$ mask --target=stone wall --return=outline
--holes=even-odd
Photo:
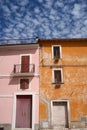
[[[40,122],[44,121],[48,121],[48,123],[51,119],[51,117],[50,112],[52,111],[50,105],[47,104],[54,100],[64,100],[64,99],[69,101],[69,111],[68,113],[70,118],[69,123],[70,121],[70,127],[73,128],[84,128],[87,126],[85,122],[81,120],[82,118],[87,116],[87,41],[83,40],[84,41],[78,40],[43,40],[41,41],[40,42],[41,46],[40,51]],[[61,68],[62,68],[63,74],[63,84],[61,84],[58,86],[52,83],[52,69],[56,67]],[[56,62],[52,59],[52,45],[59,45],[61,46],[62,58],[60,59]]]
[[[0,130],[11,130],[11,124],[0,124]]]

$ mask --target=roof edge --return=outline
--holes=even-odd
[[[58,38],[60,39],[56,38],[50,39],[51,38],[47,39],[44,39],[42,38],[37,41],[86,41],[87,39],[87,38]]]
[[[31,49],[38,48],[39,44],[37,43],[30,43],[28,44],[10,44],[0,45],[0,50],[13,50],[26,49],[30,49],[33,48]]]

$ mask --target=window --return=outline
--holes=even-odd
[[[58,84],[62,83],[63,81],[62,69],[55,68],[54,70],[53,68],[53,83]]]
[[[28,89],[29,87],[29,79],[20,79],[20,89]]]
[[[57,59],[61,58],[61,46],[59,45],[53,45],[52,48],[52,58]]]

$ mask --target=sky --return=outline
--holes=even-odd
[[[45,39],[58,38],[87,38],[87,0],[0,0],[0,39],[4,39],[27,38],[33,38],[37,37]]]

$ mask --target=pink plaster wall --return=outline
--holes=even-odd
[[[0,124],[2,124],[7,123],[7,124],[12,122],[12,106],[13,108],[12,104],[13,106],[13,101],[12,97],[6,97],[8,98],[4,97],[0,97]]]
[[[38,95],[35,95],[35,105],[38,107],[35,107],[35,123],[38,124],[39,120],[39,100]]]
[[[31,49],[33,50],[29,50],[17,51],[1,51],[0,54],[0,77],[3,73],[3,75],[8,75],[12,73],[14,68],[14,64],[20,64],[21,63],[21,59],[20,61],[21,58],[20,58],[22,54],[23,55],[24,55],[28,54],[26,55],[30,54],[31,56],[31,64],[35,64],[35,73],[38,73],[39,69],[38,70],[39,58],[39,54],[38,50],[39,49],[35,50]]]
[[[5,51],[7,50],[3,51],[0,51],[0,123],[11,123],[12,121],[13,112],[13,108],[11,107],[13,107],[14,93],[25,93],[36,94],[38,95],[39,91],[39,75],[38,77],[39,71],[39,50],[37,49],[28,49],[26,50],[22,50],[14,51],[16,50]],[[11,77],[12,72],[13,74],[14,64],[19,64],[21,63],[20,59],[21,55],[27,55],[25,54],[30,54],[31,56],[31,64],[35,64],[35,76],[33,77],[27,77],[30,81],[29,85],[29,89],[23,90],[20,89],[20,77]],[[39,120],[39,118],[38,114],[36,114],[36,110],[38,113],[39,109],[39,97],[40,96],[36,96],[34,103],[35,101],[35,115],[36,115],[34,120],[36,124]],[[13,96],[11,97],[9,99],[9,96]]]

